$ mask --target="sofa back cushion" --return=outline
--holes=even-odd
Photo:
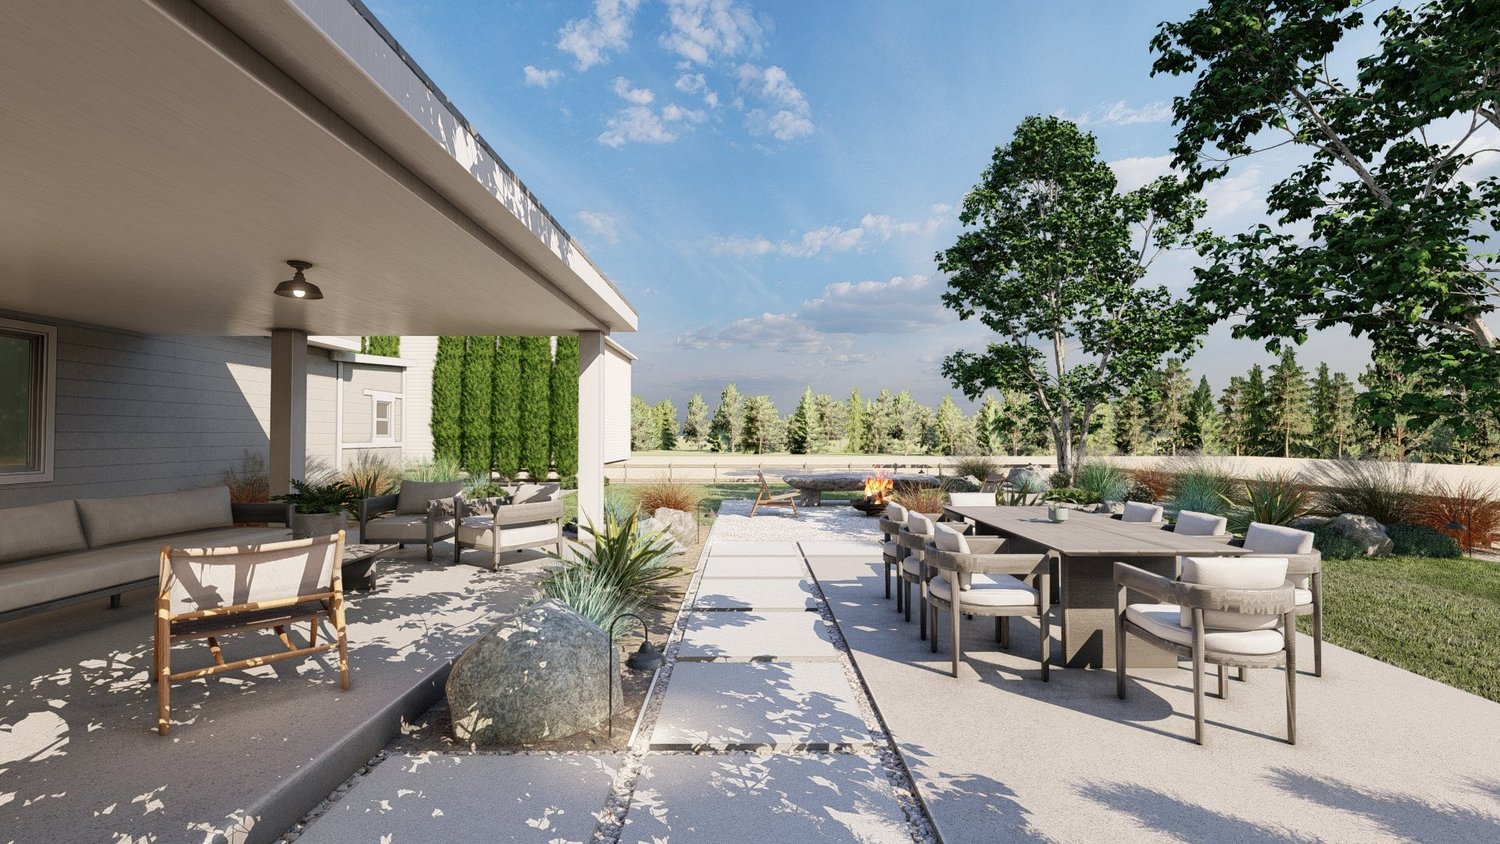
[[[1181,581],[1203,585],[1236,589],[1271,589],[1285,585],[1288,559],[1271,557],[1182,557],[1181,562]],[[1204,628],[1230,630],[1248,630],[1276,628],[1282,619],[1275,615],[1252,615],[1233,612],[1204,610]],[[1192,627],[1191,610],[1183,606],[1180,621],[1183,627]]]
[[[234,526],[228,487],[220,486],[166,493],[110,498],[78,499],[76,505],[84,533],[91,548],[131,541],[194,531]]]
[[[559,484],[520,484],[510,499],[510,504],[521,504],[551,501],[560,495],[561,488]]]
[[[451,498],[463,490],[463,481],[424,482],[403,480],[400,486],[396,508],[396,513],[405,515],[418,514],[425,515],[428,511],[428,503],[433,500]]]
[[[55,502],[0,510],[0,563],[20,561],[57,553],[82,550],[88,547],[79,519],[77,508],[73,499]]]

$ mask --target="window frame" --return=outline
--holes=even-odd
[[[0,317],[0,331],[32,337],[40,341],[41,352],[35,365],[40,367],[40,372],[33,371],[33,382],[37,387],[30,411],[39,442],[34,445],[35,465],[24,469],[0,469],[0,485],[6,485],[50,482],[54,480],[55,462],[57,330],[54,326]]]
[[[375,390],[363,390],[364,394],[371,399],[370,411],[371,421],[369,447],[395,447],[402,445],[402,438],[396,433],[402,429],[397,419],[398,407],[403,397],[402,394]],[[382,403],[387,404],[389,408],[389,414],[385,419],[389,430],[385,436],[379,435],[378,431],[381,420],[379,409]]]

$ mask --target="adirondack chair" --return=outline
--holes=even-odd
[[[760,488],[749,516],[753,517],[758,509],[762,507],[772,507],[787,506],[791,507],[795,518],[798,514],[796,500],[800,493],[796,491],[784,493],[772,493],[763,472],[758,469],[757,476]]]

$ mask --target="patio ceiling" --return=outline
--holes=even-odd
[[[0,6],[0,158],[0,309],[163,334],[258,335],[276,327],[333,335],[554,333],[583,330],[632,331],[635,312],[537,202],[423,80],[424,103],[411,95],[415,69],[379,38],[380,31],[346,0],[259,0],[252,4],[155,0],[53,0]],[[324,289],[325,300],[305,303],[271,295],[293,257],[315,263],[307,277]]]

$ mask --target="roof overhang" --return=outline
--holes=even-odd
[[[185,0],[51,1],[0,5],[0,110],[8,116],[0,125],[0,308],[152,333],[232,335],[295,327],[319,335],[420,334],[553,334],[582,330],[633,331],[637,314],[546,211],[363,10],[347,0],[204,0],[200,5]],[[276,298],[270,290],[290,274],[285,259],[312,260],[307,276],[327,297],[311,302]]]

